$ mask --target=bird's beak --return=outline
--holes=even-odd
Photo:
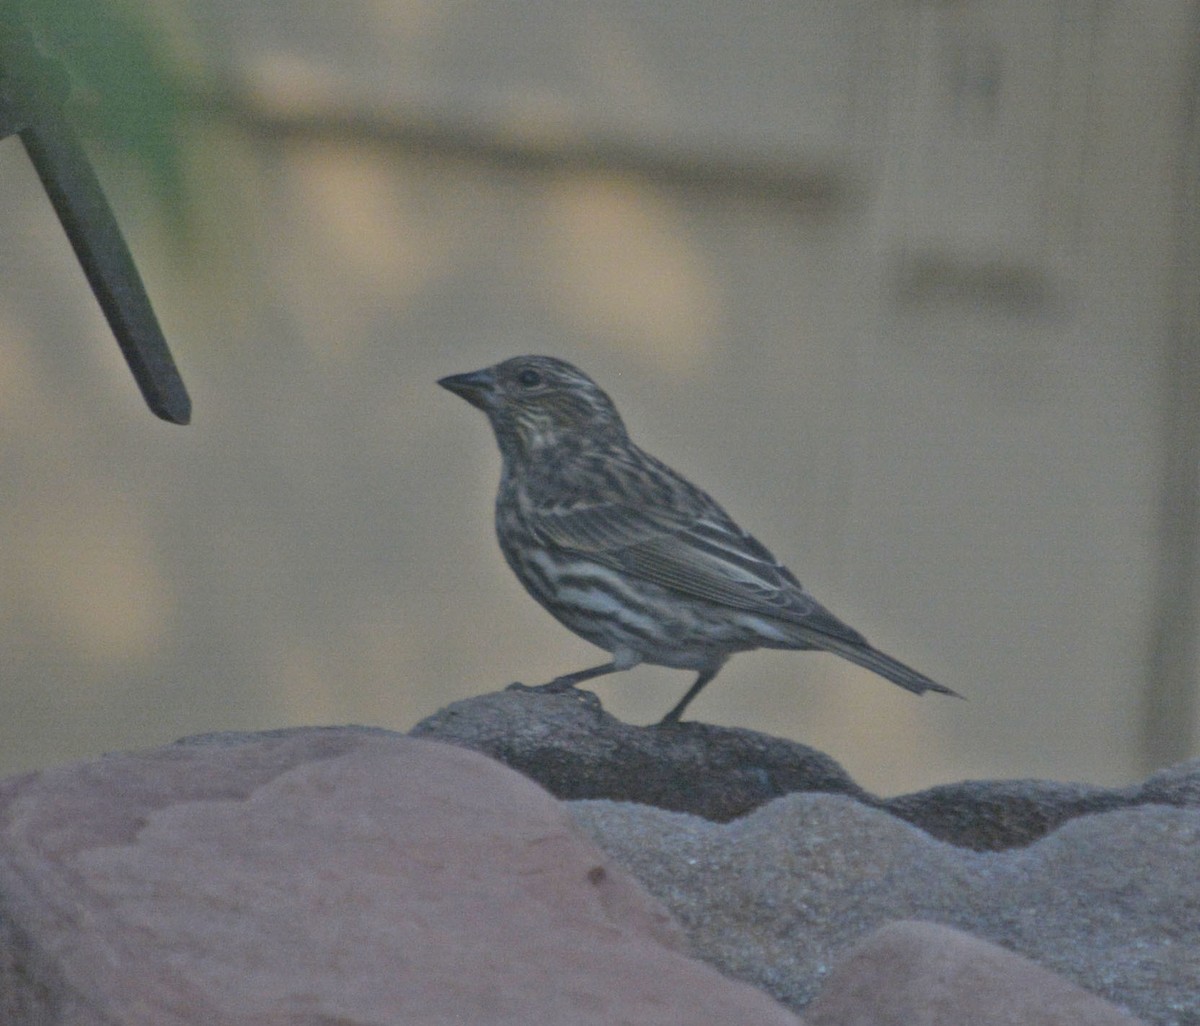
[[[439,385],[464,399],[481,410],[486,410],[495,393],[495,378],[490,368],[468,373],[448,376],[437,380]]]

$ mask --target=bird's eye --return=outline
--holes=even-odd
[[[542,375],[536,370],[532,368],[526,368],[519,373],[517,377],[518,382],[522,387],[529,388],[533,388],[542,384]]]

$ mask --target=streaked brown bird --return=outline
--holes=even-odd
[[[660,723],[674,723],[732,654],[762,647],[830,651],[915,693],[957,694],[882,652],[824,608],[764,546],[735,523],[711,497],[631,441],[612,400],[587,375],[563,360],[544,356],[518,356],[482,370],[441,378],[438,383],[483,411],[490,420],[503,459],[495,511],[496,532],[506,560],[528,592],[565,626],[612,655],[611,661],[554,678],[538,690],[563,691],[590,679],[646,663],[697,671],[696,681]]]

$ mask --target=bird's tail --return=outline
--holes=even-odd
[[[867,669],[918,695],[930,691],[962,698],[958,693],[938,683],[894,658],[864,642],[857,644],[835,637],[825,635],[813,639],[819,647]]]

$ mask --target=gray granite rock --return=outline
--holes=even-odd
[[[508,690],[454,703],[418,724],[412,735],[436,738],[488,754],[538,781],[555,795],[567,799],[602,798],[640,803],[725,823],[783,795],[800,791],[845,794],[917,826],[934,837],[977,851],[1025,846],[1075,817],[1150,804],[1200,807],[1200,759],[1158,774],[1139,786],[1116,789],[1039,780],[965,782],[936,787],[914,794],[882,799],[866,792],[831,758],[806,746],[752,731],[687,722],[664,728],[630,726],[603,712],[595,695],[585,691],[560,696]]]
[[[821,791],[869,797],[834,760],[810,748],[759,733],[687,722],[660,729],[628,725],[604,712],[594,694],[582,690],[561,695],[509,690],[453,703],[414,726],[410,736],[436,739],[480,751],[531,777],[558,797],[566,799],[608,798],[693,813],[718,822],[733,819],[772,799],[796,791]]]
[[[868,797],[867,803],[913,824],[940,840],[977,851],[995,851],[1024,846],[1042,837],[1075,817],[1142,805],[1148,802],[1138,788],[1111,789],[1085,784],[1032,779],[970,781],[941,785],[920,792],[883,799]]]
[[[696,953],[731,975],[755,983],[799,1011],[818,994],[828,973],[868,934],[894,920],[917,919],[949,925],[1023,955],[1084,988],[1155,1023],[1195,1026],[1200,1014],[1200,810],[1151,805],[1077,817],[1028,847],[998,852],[976,852],[941,842],[886,812],[842,795],[798,794],[776,800],[740,820],[723,824],[643,806],[597,801],[572,803],[575,817],[607,852],[628,869],[684,923]]]

